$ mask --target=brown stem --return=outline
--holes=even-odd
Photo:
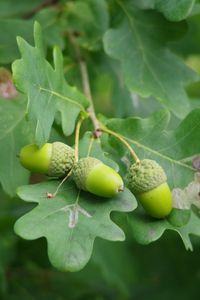
[[[96,138],[100,137],[101,134],[99,122],[96,116],[90,87],[90,84],[88,72],[87,65],[85,61],[82,57],[81,54],[80,49],[75,40],[74,34],[70,33],[68,35],[70,41],[74,48],[76,56],[80,69],[81,76],[82,80],[83,88],[84,93],[88,100],[89,100],[90,104],[89,108],[86,110],[89,112],[89,116],[93,124],[94,128],[94,134]]]

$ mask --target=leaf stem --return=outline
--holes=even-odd
[[[138,156],[137,156],[135,152],[127,141],[119,134],[111,130],[104,126],[102,126],[100,130],[103,132],[107,133],[113,136],[123,143],[128,149],[130,152],[130,153],[135,161],[136,163],[140,163],[140,160]]]
[[[97,138],[99,138],[101,134],[99,122],[96,116],[91,91],[89,78],[87,65],[85,61],[82,57],[79,46],[78,45],[75,40],[75,36],[71,33],[68,33],[68,36],[70,41],[74,48],[77,60],[79,65],[81,77],[82,79],[83,90],[85,95],[89,101],[90,104],[87,110],[89,114],[89,116],[93,124],[94,130],[94,136]]]

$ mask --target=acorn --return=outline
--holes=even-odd
[[[75,154],[74,149],[67,145],[63,143],[59,142],[52,143],[45,143],[40,149],[36,144],[31,144],[27,145],[21,149],[19,157],[21,165],[30,171],[44,174],[54,177],[64,177],[72,168],[75,162]]]
[[[169,187],[167,183],[167,177],[163,169],[156,161],[148,159],[144,159],[139,162],[132,164],[129,170],[128,177],[128,185],[130,189],[142,205],[146,212],[151,216],[157,218],[163,218],[170,214],[172,207],[172,194]]]
[[[115,196],[120,192],[123,191],[124,186],[123,181],[121,177],[115,170],[110,167],[106,165],[101,161],[95,158],[91,157],[81,158],[74,166],[73,171],[73,177],[76,184],[78,188],[82,190],[87,191],[101,197],[111,198]]]

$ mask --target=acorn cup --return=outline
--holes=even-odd
[[[111,198],[115,196],[120,192],[123,191],[124,187],[123,181],[121,177],[115,170],[101,162],[101,161],[95,158],[91,157],[81,158],[74,166],[73,169],[73,178],[78,188],[82,190],[90,192],[98,196],[102,197]]]
[[[163,218],[170,214],[172,207],[172,194],[169,187],[167,183],[167,177],[162,167],[154,160],[144,159],[139,162],[132,164],[129,170],[128,177],[128,184],[130,189],[139,201],[147,213],[151,216],[155,218]]]
[[[48,143],[44,144],[41,148],[34,144],[27,145],[21,149],[19,157],[21,163],[23,167],[33,172],[42,173],[40,174],[45,174],[52,177],[64,177],[72,168],[75,162],[75,154],[74,149],[67,145],[63,143],[59,142],[55,142],[53,143]]]

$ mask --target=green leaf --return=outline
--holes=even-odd
[[[101,46],[101,40],[103,35],[108,28],[109,17],[108,13],[108,9],[106,1],[102,0],[101,1],[95,0],[80,0],[75,2],[70,0],[67,4],[67,15],[68,27],[72,30],[79,33],[79,35],[77,39],[80,45],[85,48],[93,51],[98,50]]]
[[[38,12],[33,18],[28,20],[8,18],[0,19],[0,63],[6,64],[10,63],[14,60],[19,57],[19,53],[16,40],[16,36],[21,36],[29,42],[33,43],[33,39],[32,28],[36,19],[41,25],[43,29],[44,35],[44,40],[45,46],[52,46],[56,45],[64,49],[64,44],[63,33],[65,29],[64,19],[59,18],[58,11],[52,8],[47,8],[49,9],[44,9]]]
[[[156,0],[155,7],[158,11],[162,12],[166,18],[172,21],[179,21],[185,19],[190,13],[195,3],[195,0]]]
[[[0,99],[0,113],[1,111],[0,125],[0,181],[4,190],[10,195],[14,195],[17,187],[20,185],[28,183],[29,172],[22,168],[17,157],[20,151],[21,147],[30,142],[31,138],[30,131],[29,127],[25,119],[26,107],[26,102],[18,97],[13,100],[9,101],[4,99]]]
[[[54,61],[54,69],[44,57],[44,51],[42,43],[41,29],[38,23],[35,23],[35,30],[34,34],[35,38],[35,47],[31,46],[21,38],[18,38],[18,43],[22,58],[14,62],[13,69],[14,79],[18,88],[24,93],[26,94],[29,100],[29,104],[27,108],[28,112],[28,116],[34,127],[35,142],[40,146],[48,140],[54,119],[57,112],[61,114],[62,127],[65,135],[70,135],[74,130],[76,119],[80,112],[85,111],[85,107],[89,104],[84,96],[74,87],[68,85],[64,78],[63,71],[63,66],[62,55],[59,49],[55,46],[53,55]]]
[[[112,119],[107,121],[107,126],[116,132],[121,134],[130,144],[141,159],[147,158],[156,160],[164,169],[167,174],[169,184],[171,188],[184,187],[193,180],[195,169],[192,167],[190,158],[199,153],[200,127],[199,118],[200,120],[200,109],[196,109],[189,114],[180,124],[175,130],[168,130],[169,118],[169,113],[165,111],[158,112],[146,119],[137,118],[117,119]],[[200,223],[199,219],[191,213],[191,218],[189,218],[190,210],[174,210],[167,219],[157,221],[157,220],[141,215],[139,211],[132,215],[130,219],[132,226],[133,234],[139,242],[148,243],[159,238],[163,233],[167,229],[175,230],[180,234],[187,248],[191,248],[191,244],[189,241],[189,233],[200,235],[198,228]],[[111,138],[110,140],[113,147],[120,150],[120,156],[126,155],[128,150],[119,146],[119,142],[115,139]]]
[[[156,9],[162,13],[163,13],[166,18],[172,21],[179,21],[184,19],[189,15],[193,8],[195,3],[195,0],[142,0],[144,1],[138,0],[134,0],[135,5],[140,8],[143,9]]]
[[[52,181],[34,185],[26,186],[19,188],[18,194],[24,201],[39,203],[36,207],[16,222],[15,227],[16,233],[22,237],[30,240],[45,237],[48,243],[48,253],[51,263],[58,269],[67,271],[77,271],[83,268],[88,261],[91,255],[95,237],[99,237],[114,241],[120,241],[125,239],[123,231],[115,224],[110,220],[110,213],[113,211],[120,211],[125,212],[133,210],[136,206],[136,202],[134,197],[127,189],[116,197],[112,199],[103,199],[91,194],[83,192],[80,193],[72,182],[69,182],[62,187],[62,189],[56,197],[50,200],[46,196],[46,192],[54,192],[59,182]]]
[[[57,268],[61,270],[77,271],[83,268],[90,258],[92,251],[94,240],[97,237],[114,241],[120,241],[125,239],[124,232],[109,218],[112,211],[128,212],[133,210],[137,207],[137,203],[132,193],[127,189],[113,198],[108,199],[95,196],[95,195],[78,190],[73,181],[69,181],[61,187],[55,198],[47,199],[47,193],[54,193],[59,183],[58,181],[49,181],[43,183],[20,187],[17,194],[25,201],[39,203],[35,208],[17,221],[15,225],[15,230],[17,234],[26,239],[36,239],[40,237],[46,237],[48,245],[48,253],[51,263]],[[110,159],[106,158],[98,142],[93,139],[91,133],[86,133],[80,142],[79,149],[80,156],[86,153],[102,160],[110,163]]]
[[[169,112],[165,110],[154,113],[148,118],[141,119],[143,118],[132,117],[125,119],[111,119],[107,121],[106,125],[114,131],[121,134],[131,145],[137,154],[141,159],[145,158],[154,159],[160,163],[166,171],[171,188],[180,187],[185,187],[194,177],[194,170],[191,164],[191,160],[188,165],[188,158],[189,158],[199,153],[200,125],[199,121],[200,115],[200,109],[196,109],[191,112],[180,124],[178,127],[173,130],[168,130],[170,118]],[[121,149],[119,142],[115,139],[112,138],[112,145],[115,149],[119,149],[123,150],[124,156],[127,152],[126,148]]]
[[[123,13],[123,18],[121,23],[117,29],[111,29],[107,31],[104,37],[104,47],[108,55],[120,61],[124,78],[128,87],[143,97],[153,96],[173,112],[177,116],[181,118],[186,115],[189,109],[189,105],[188,98],[184,89],[184,86],[198,79],[197,74],[190,69],[175,55],[166,47],[166,43],[170,39],[176,38],[184,24],[174,24],[167,21],[158,14],[152,11],[139,11],[132,5],[127,5],[118,0],[119,7]]]
[[[187,250],[189,249],[192,250],[193,248],[190,238],[190,235],[195,235],[200,236],[200,219],[192,211],[190,214],[190,210],[182,210],[174,209],[173,212],[174,216],[172,221],[172,215],[169,216],[169,218],[162,220],[156,220],[147,216],[143,214],[133,214],[129,219],[132,230],[133,237],[141,244],[148,244],[160,238],[166,230],[173,230],[179,234]]]

